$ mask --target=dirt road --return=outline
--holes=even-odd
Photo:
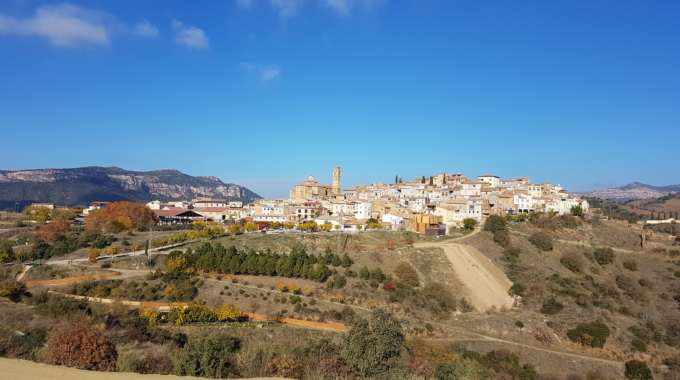
[[[442,249],[451,263],[459,280],[465,286],[471,302],[478,309],[484,311],[495,307],[499,309],[503,306],[512,307],[514,300],[507,294],[512,283],[499,268],[494,265],[489,259],[473,247],[458,243],[462,239],[477,233],[477,228],[472,234],[462,237],[441,242],[416,244],[415,247],[434,247]]]
[[[23,360],[17,360],[0,358],[0,380],[87,380],[91,379],[104,380],[164,380],[181,379],[183,380],[200,379],[195,377],[182,377],[170,375],[144,375],[132,373],[109,373],[79,370],[72,368],[46,365]],[[268,378],[271,380],[286,380],[282,378]]]

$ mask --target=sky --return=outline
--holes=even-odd
[[[393,182],[396,175],[406,180],[442,173],[493,174],[502,178],[529,177],[534,183],[550,181],[573,191],[602,189],[636,181],[658,186],[680,184],[680,1],[608,1],[304,0],[128,1],[110,0],[61,2],[22,0],[3,0],[0,6],[0,170],[110,166],[139,171],[173,168],[191,175],[208,175],[247,187],[264,197],[286,197],[291,188],[313,174],[320,183],[330,184],[334,165],[342,168],[343,188],[375,182]]]

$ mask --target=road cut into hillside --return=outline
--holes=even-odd
[[[170,380],[175,379],[179,380],[204,379],[195,377],[185,376],[180,377],[172,375],[145,375],[133,373],[101,372],[86,371],[73,368],[47,365],[23,360],[0,358],[0,379],[25,380],[84,380],[88,379],[109,380]],[[282,378],[266,378],[270,380],[286,380]]]
[[[508,294],[508,290],[513,284],[499,268],[498,268],[486,257],[473,247],[460,244],[441,244],[440,246],[452,264],[458,278],[461,282],[467,288],[471,303],[478,309],[484,311],[495,307],[499,310],[502,306],[511,307],[514,301]]]
[[[458,243],[461,240],[478,233],[480,229],[476,229],[472,234],[438,243],[416,243],[414,247],[430,247],[442,249],[452,265],[457,277],[466,289],[469,299],[473,306],[479,310],[484,311],[494,308],[499,309],[504,306],[511,307],[515,300],[507,294],[513,284],[502,271],[497,267],[485,256],[474,247]]]

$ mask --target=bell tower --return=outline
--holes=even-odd
[[[334,196],[335,195],[340,195],[342,194],[341,183],[341,168],[339,167],[334,167],[333,174],[332,187]]]

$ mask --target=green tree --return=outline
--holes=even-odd
[[[464,220],[463,218],[463,223],[464,227],[468,229],[472,229],[477,225],[477,221],[475,219],[471,218],[465,218]]]
[[[239,342],[236,338],[228,336],[209,336],[205,337],[191,337],[189,341],[179,352],[174,363],[174,374],[181,376],[192,376],[212,378],[224,378],[235,376],[236,372],[231,362],[234,353],[239,347]]]
[[[430,177],[429,180],[429,185],[432,186],[434,185],[433,178],[434,177]]]
[[[575,216],[579,217],[583,216],[583,210],[581,205],[575,205],[570,208],[570,210],[571,214]]]
[[[425,177],[423,174],[421,181],[422,184],[426,183]]]
[[[567,336],[571,341],[592,347],[602,348],[606,342],[607,337],[610,335],[610,330],[605,324],[597,322],[593,322],[580,324],[574,329],[567,332]]]
[[[397,174],[395,177],[395,183],[399,183],[399,178]]]
[[[360,269],[359,276],[361,279],[368,280],[370,277],[370,273],[369,269],[365,266]]]
[[[380,309],[374,312],[370,320],[354,315],[349,322],[352,327],[345,339],[342,352],[351,368],[365,376],[370,377],[388,374],[399,367],[403,345],[405,340],[401,324],[394,316],[385,310]]]
[[[352,259],[349,257],[347,253],[345,253],[342,258],[342,261],[341,266],[345,268],[350,268],[353,263],[354,263]]]

